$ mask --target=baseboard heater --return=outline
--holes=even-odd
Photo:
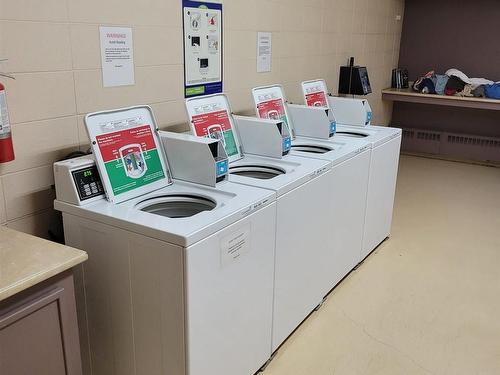
[[[439,132],[427,130],[408,128],[403,128],[402,143],[402,151],[429,154],[475,161],[494,162],[496,163],[500,162],[500,138],[479,136],[455,133]]]

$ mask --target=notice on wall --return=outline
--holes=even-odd
[[[150,124],[127,129],[103,134],[96,137],[96,141],[105,166],[114,195],[118,195],[162,179],[165,177],[160,159],[159,151],[156,147]]]
[[[132,28],[124,27],[100,27],[100,39],[101,53],[102,69],[103,87],[109,87],[131,85],[135,85],[133,45]]]
[[[268,32],[258,32],[257,39],[257,72],[271,72],[272,50],[272,33]]]
[[[183,0],[184,49],[185,97],[190,97],[218,93],[222,93],[222,4],[218,3],[187,0]]]

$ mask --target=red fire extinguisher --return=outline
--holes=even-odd
[[[7,105],[6,94],[5,86],[0,82],[0,163],[8,162],[14,160],[15,156],[13,147],[11,130],[8,111]]]

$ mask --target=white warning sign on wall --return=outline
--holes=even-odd
[[[135,84],[132,28],[126,27],[106,27],[100,26],[100,39],[101,53],[103,86],[108,87],[123,86]]]

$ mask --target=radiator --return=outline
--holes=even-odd
[[[492,162],[500,162],[500,138],[479,136],[444,132],[440,132],[418,129],[407,128],[409,129],[403,129],[402,140],[402,151],[431,154],[463,159],[470,160]]]

